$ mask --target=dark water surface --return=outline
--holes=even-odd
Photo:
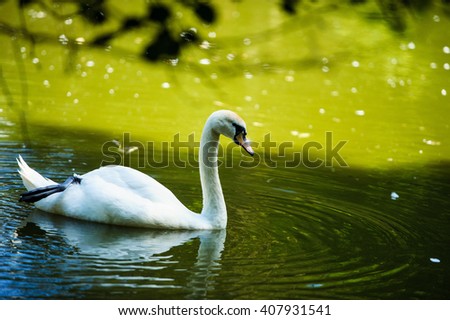
[[[19,152],[30,165],[52,179],[62,181],[74,171],[82,173],[97,167],[101,156],[89,140],[72,138],[70,133],[49,136],[46,130],[41,135],[43,140],[52,138],[55,144],[36,143],[33,149],[24,148],[20,142],[1,142],[1,190],[0,298],[178,299],[191,298],[228,299],[327,299],[343,298],[398,299],[449,299],[449,272],[450,214],[448,209],[449,183],[449,163],[385,170],[281,168],[274,169],[261,165],[255,168],[221,168],[221,178],[229,212],[229,227],[223,231],[158,231],[110,226],[74,220],[41,212],[30,205],[16,202],[23,189],[14,160]],[[164,169],[144,169],[166,185],[189,207],[199,211],[202,205],[197,169],[169,167]],[[393,191],[399,196],[396,200],[391,199]],[[60,145],[73,145],[73,148],[61,148]]]

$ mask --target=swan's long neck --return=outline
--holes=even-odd
[[[225,228],[227,221],[227,215],[225,202],[220,182],[218,171],[218,156],[219,134],[213,130],[211,121],[207,121],[203,130],[200,146],[199,163],[200,174],[203,198],[203,208],[201,214],[211,223],[214,228]]]

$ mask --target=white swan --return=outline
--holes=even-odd
[[[227,221],[226,207],[218,174],[217,157],[219,138],[220,134],[225,135],[244,148],[251,155],[255,154],[246,138],[246,124],[236,113],[226,110],[213,112],[206,122],[201,138],[199,160],[200,174],[203,198],[203,208],[201,214],[194,213],[183,205],[174,195],[171,191],[152,178],[134,169],[121,166],[108,166],[97,169],[80,176],[74,175],[60,185],[44,177],[28,166],[20,155],[18,160],[19,172],[24,185],[28,191],[21,196],[21,201],[34,202],[37,208],[41,210],[79,219],[119,225],[165,229],[222,229],[226,227]]]

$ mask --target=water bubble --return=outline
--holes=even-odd
[[[38,64],[39,62],[39,58],[36,57],[32,59],[32,63],[34,64]]]
[[[443,47],[443,52],[446,54],[450,54],[450,47],[446,46]]]
[[[326,110],[324,108],[320,108],[319,111],[320,114],[325,114]]]
[[[430,63],[430,68],[433,69],[437,69],[437,63],[433,62]]]
[[[447,94],[447,93],[446,89],[442,89],[441,91],[441,95],[444,96],[448,95]]]
[[[168,82],[163,82],[161,85],[162,88],[167,89],[171,87],[170,83]]]
[[[95,62],[92,60],[90,60],[86,62],[86,66],[88,67],[92,67],[95,66]]]
[[[433,21],[436,22],[440,22],[440,17],[438,15],[434,15],[433,17]]]
[[[251,45],[252,41],[251,43],[251,39],[247,38],[246,37],[243,41],[244,45],[248,46]]]
[[[363,110],[356,110],[355,113],[357,116],[364,116],[365,115],[365,111]]]
[[[409,42],[407,46],[409,48],[407,49],[413,50],[417,47],[416,46],[414,42]]]
[[[445,63],[443,66],[444,69],[446,70],[450,70],[450,64],[449,63]]]
[[[50,83],[49,80],[44,80],[43,83],[44,86],[48,88],[50,87]]]
[[[114,95],[115,94],[115,90],[112,88],[108,91],[110,95]]]
[[[359,61],[354,60],[356,61],[352,61],[352,63],[351,63],[353,67],[358,68],[360,65]]]
[[[430,258],[430,261],[434,263],[440,263],[441,262],[439,258]]]

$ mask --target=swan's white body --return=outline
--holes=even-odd
[[[218,174],[217,159],[217,154],[219,135],[223,134],[233,139],[242,146],[251,154],[254,154],[245,138],[245,123],[241,118],[231,111],[222,110],[215,112],[208,118],[203,131],[201,140],[199,161],[201,182],[203,195],[203,208],[200,214],[195,213],[185,207],[175,196],[171,191],[152,178],[134,169],[121,166],[112,166],[102,167],[80,176],[82,182],[70,184],[64,191],[52,194],[36,202],[36,207],[41,210],[79,219],[119,225],[165,229],[222,229],[226,227],[227,221],[227,212]],[[20,168],[19,172],[27,191],[57,184],[45,178],[27,165],[20,156],[18,162]],[[242,130],[237,133],[237,127]]]

